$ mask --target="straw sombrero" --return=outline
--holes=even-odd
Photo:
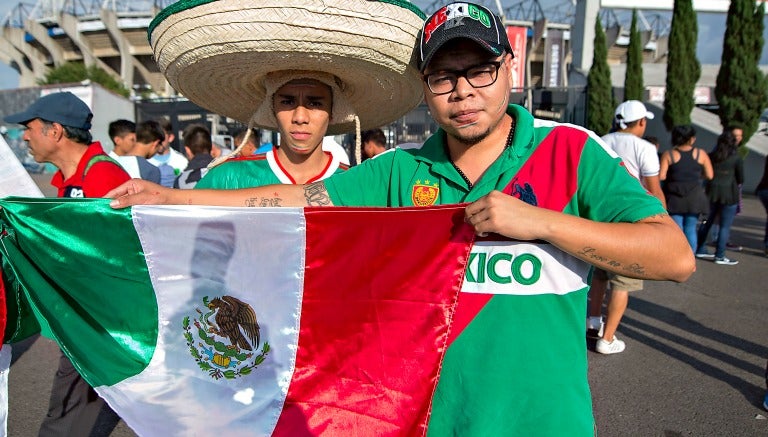
[[[158,66],[175,90],[202,107],[242,122],[274,130],[276,125],[268,96],[268,76],[287,70],[328,73],[335,79],[334,96],[334,111],[328,133],[335,134],[355,130],[354,115],[358,116],[361,129],[378,127],[396,120],[418,104],[422,98],[422,87],[414,56],[415,41],[426,15],[406,0],[182,0],[159,12],[149,27],[149,38]],[[341,97],[354,114],[336,114],[336,97]]]

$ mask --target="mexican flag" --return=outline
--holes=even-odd
[[[354,208],[269,208],[261,209],[170,206],[112,210],[105,199],[0,199],[2,232],[0,240],[9,304],[7,340],[18,340],[37,330],[56,340],[81,374],[138,435],[201,435],[219,431],[228,435],[424,435],[472,238],[471,229],[463,223],[463,207],[382,209]]]

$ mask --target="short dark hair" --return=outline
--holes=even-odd
[[[671,133],[672,145],[676,147],[682,145],[686,143],[692,138],[696,136],[696,131],[694,127],[690,125],[679,125],[674,127]]]
[[[121,137],[129,133],[134,133],[136,130],[136,124],[129,120],[123,119],[119,119],[110,123],[108,129],[108,134],[110,139],[114,140],[115,137]]]
[[[158,122],[165,133],[172,133],[173,131],[172,123],[170,121],[167,117],[160,117],[155,120]]]
[[[386,137],[382,129],[376,129],[366,130],[361,133],[361,144],[365,144],[366,142],[371,141],[385,148],[387,143]]]
[[[654,136],[644,136],[643,139],[654,145],[658,146],[660,145],[660,141],[658,137]]]
[[[149,144],[155,141],[159,141],[162,142],[165,138],[165,134],[162,128],[158,122],[153,120],[147,120],[139,123],[136,127],[136,141],[143,144]]]
[[[234,136],[235,147],[238,147],[242,141],[249,129],[244,129],[237,132]],[[257,144],[257,138],[259,138],[259,131],[256,129],[252,129],[251,134],[248,141]]]
[[[62,126],[63,131],[65,137],[72,141],[76,143],[88,145],[92,144],[92,136],[89,130],[60,124],[61,123],[55,122]],[[40,119],[43,124],[42,128],[45,133],[52,126],[54,122],[42,119]]]
[[[205,153],[210,153],[212,148],[212,144],[210,132],[205,126],[198,124],[191,124],[184,129],[183,136],[183,142],[185,147],[189,148],[190,152],[194,155]]]

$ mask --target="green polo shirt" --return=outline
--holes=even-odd
[[[522,242],[495,238],[477,241],[472,248],[435,397],[428,430],[430,436],[460,435],[465,436],[517,435],[534,436],[593,436],[594,424],[588,380],[584,324],[591,266],[545,242]],[[631,222],[666,212],[659,201],[649,193],[627,171],[619,159],[596,135],[579,127],[534,119],[524,108],[511,104],[507,112],[517,121],[513,144],[494,162],[471,190],[446,156],[445,133],[440,129],[419,149],[393,150],[324,181],[335,206],[406,206],[471,202],[496,189],[534,205],[602,222]]]

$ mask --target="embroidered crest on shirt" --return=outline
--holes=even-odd
[[[512,184],[512,191],[511,195],[533,206],[538,206],[538,204],[536,196],[532,186],[527,182],[522,185],[519,184],[516,177]]]
[[[430,206],[435,204],[438,198],[439,192],[438,183],[427,180],[422,181],[418,179],[412,187],[412,203],[416,206]]]
[[[184,335],[190,353],[202,371],[206,372],[214,379],[232,379],[248,375],[263,362],[271,348],[268,342],[261,344],[260,332],[255,313],[250,305],[236,298],[229,296],[216,297],[210,301],[206,295],[202,300],[207,312],[196,308],[199,318],[193,318],[191,324],[189,315],[183,318]]]

